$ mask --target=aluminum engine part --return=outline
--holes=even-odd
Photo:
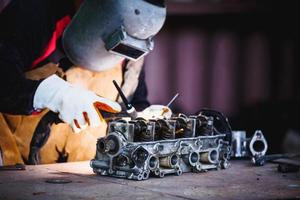
[[[200,114],[197,116],[189,116],[181,115],[167,119],[157,119],[147,120],[140,118],[128,121],[123,119],[113,120],[109,123],[107,136],[98,140],[97,145],[97,150],[95,159],[91,160],[90,164],[94,172],[98,174],[137,180],[143,180],[148,179],[150,175],[159,177],[163,177],[168,174],[180,175],[184,172],[199,172],[206,171],[210,169],[229,168],[230,148],[230,141],[226,141],[226,134],[221,133],[214,128],[213,123],[213,118]]]
[[[239,158],[242,157],[246,157],[248,156],[247,145],[246,131],[232,131],[232,146],[231,157]]]
[[[268,146],[267,142],[261,130],[256,130],[252,137],[250,138],[246,138],[246,131],[232,131],[232,146],[231,157],[240,158],[247,157],[251,157],[252,162],[256,165],[260,166],[264,164],[264,157],[267,151],[268,147]]]

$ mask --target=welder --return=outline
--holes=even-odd
[[[31,150],[39,146],[38,158],[34,164],[67,161],[88,160],[94,156],[97,137],[104,136],[106,128],[106,123],[101,114],[102,111],[116,113],[121,111],[117,92],[111,81],[116,80],[132,105],[139,109],[145,108],[149,105],[143,67],[143,59],[154,47],[153,37],[157,34],[164,24],[166,13],[166,8],[163,0],[42,0],[30,0],[26,1],[18,0],[4,0],[0,8],[0,72],[1,76],[0,83],[0,139],[0,149],[5,165],[27,162]],[[45,116],[53,116],[48,113],[53,113],[63,123],[53,124],[49,128],[49,134],[35,137],[38,141],[31,141],[38,125],[43,123]]]

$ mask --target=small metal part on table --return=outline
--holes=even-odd
[[[232,145],[231,156],[235,158],[251,157],[251,159],[254,165],[259,166],[263,166],[266,160],[265,156],[268,148],[268,145],[266,140],[261,130],[256,130],[252,137],[250,138],[246,138],[246,131],[232,131]]]

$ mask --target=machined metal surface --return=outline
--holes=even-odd
[[[109,123],[108,132],[107,136],[98,140],[96,157],[90,163],[94,172],[100,175],[119,177],[137,180],[147,180],[150,176],[163,177],[168,174],[179,175],[185,172],[202,172],[211,169],[216,169],[220,168],[224,169],[229,167],[230,147],[230,142],[226,140],[226,135],[217,131],[213,128],[213,119],[207,116],[200,114],[197,116],[188,116],[181,115],[167,119],[147,120],[140,118],[127,121],[123,119],[114,120]]]
[[[237,158],[243,157],[247,156],[248,153],[247,148],[246,131],[242,131],[240,130],[238,131],[232,131],[232,147],[231,156]]]
[[[267,141],[263,135],[263,134],[260,130],[256,130],[254,134],[250,141],[249,146],[250,151],[252,156],[255,157],[260,156],[264,156],[266,154],[268,147]]]
[[[265,161],[265,157],[268,147],[267,141],[264,136],[261,130],[256,130],[252,137],[247,139],[246,135],[246,131],[242,131],[240,130],[238,131],[232,131],[232,145],[231,156],[237,158],[250,157],[252,161],[254,164],[259,166],[263,165]]]

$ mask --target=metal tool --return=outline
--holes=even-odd
[[[177,93],[170,101],[166,106],[166,107],[170,107],[171,104],[176,100],[179,95],[179,93]]]
[[[126,111],[131,118],[134,119],[137,117],[137,112],[136,110],[128,101],[121,89],[115,80],[113,80],[113,83],[117,90],[126,108]]]

